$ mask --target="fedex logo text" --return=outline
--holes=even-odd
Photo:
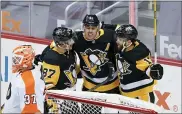
[[[170,57],[177,59],[177,58],[180,59],[182,58],[181,55],[181,46],[179,46],[179,47],[174,44],[169,44],[169,37],[167,36],[162,36],[161,34],[160,39],[160,54],[163,56],[165,56],[165,49],[167,49],[167,52]]]
[[[18,20],[16,20],[11,17],[11,13],[8,11],[1,11],[2,17],[2,30],[14,32],[16,32],[20,33],[21,31],[20,27],[22,22]],[[10,26],[11,25],[13,26]]]

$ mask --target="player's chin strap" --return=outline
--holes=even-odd
[[[66,49],[65,49],[67,53],[68,51],[68,55],[69,55],[70,49],[69,45],[66,45]],[[67,57],[68,57],[68,56],[67,55]]]
[[[124,41],[122,45],[123,47],[121,51],[124,52],[124,50],[131,46],[132,44],[131,42],[128,46],[126,43],[126,40],[125,43]]]

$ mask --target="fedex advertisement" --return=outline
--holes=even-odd
[[[170,41],[170,38],[168,36],[160,35],[160,55],[162,56],[169,55],[169,57],[179,60],[182,60],[181,53],[181,44],[180,46],[181,41],[178,42],[178,46],[176,43],[177,42],[171,43],[173,41]]]
[[[182,104],[181,103],[181,69],[182,65],[181,61],[176,61],[178,60],[172,61],[167,59],[161,58],[159,58],[158,61],[164,68],[164,75],[162,80],[159,80],[157,85],[154,91],[156,98],[155,97],[156,104],[164,109],[171,111],[175,113],[181,113]],[[35,53],[38,54],[42,53],[43,49],[50,43],[50,41],[45,39],[44,40],[25,36],[2,33],[1,36],[1,72],[0,76],[1,82],[1,106],[5,101],[8,85],[13,75],[11,72],[11,65],[12,61],[11,59],[12,55],[12,50],[17,46],[25,44],[31,45],[35,49]],[[175,47],[179,50],[170,55],[170,56],[181,58],[181,47]],[[167,45],[163,46],[166,48],[170,48],[171,46]],[[81,81],[79,81],[78,85],[82,85]],[[168,40],[166,37],[164,43]],[[79,87],[81,86],[76,86]]]

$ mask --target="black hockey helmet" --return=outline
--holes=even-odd
[[[72,39],[73,40],[77,39],[76,38],[76,35],[75,34],[71,29],[64,27],[56,27],[54,30],[52,36],[53,34],[53,39],[55,43],[64,42]]]
[[[97,16],[95,15],[89,15],[87,14],[84,18],[82,22],[83,22],[84,25],[94,26],[98,26],[100,23],[100,21],[99,21]]]
[[[129,24],[124,24],[126,25],[121,25],[116,31],[116,36],[117,36],[121,38],[126,38],[130,40],[136,39],[138,35],[138,31],[137,30],[133,25]]]

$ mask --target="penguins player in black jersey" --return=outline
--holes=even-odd
[[[65,90],[63,89],[74,87],[77,78],[76,69],[76,54],[72,49],[72,45],[74,44],[76,36],[72,30],[64,27],[58,27],[54,29],[53,34],[53,41],[50,45],[45,48],[41,55],[38,55],[42,62],[42,70],[41,70],[43,74],[47,89],[52,89]]]
[[[95,15],[86,15],[83,20],[83,31],[78,32],[76,33],[78,38],[73,46],[73,48],[77,53],[80,59],[80,64],[81,72],[80,72],[83,78],[83,86],[82,90],[84,91],[88,91],[92,88],[106,80],[108,78],[109,70],[108,65],[106,65],[110,62],[114,64],[115,64],[115,58],[114,54],[115,52],[114,48],[115,44],[114,40],[115,38],[115,31],[111,30],[109,30],[101,29],[100,22],[97,16]],[[102,85],[94,90],[93,89],[94,92],[109,93],[119,93],[119,89],[118,88],[119,84],[119,80],[117,75],[113,75],[112,79]],[[115,68],[112,69],[116,69],[116,66]]]
[[[42,54],[36,55],[34,62],[36,64],[38,64],[38,62],[42,62],[42,66],[41,71],[43,75],[44,81],[45,79],[46,89],[49,90],[74,90],[76,89],[77,75],[77,66],[79,70],[79,66],[75,63],[77,62],[77,58],[76,54],[72,49],[72,45],[75,43],[76,35],[72,30],[64,27],[58,27],[54,29],[53,34],[53,42],[49,45],[43,50]],[[58,113],[60,109],[58,108],[58,104],[54,102],[54,100],[47,99],[46,101],[47,101],[45,106],[47,110],[44,112]]]
[[[155,97],[153,92],[154,86],[155,85],[157,84],[157,80],[161,79],[163,75],[163,68],[159,64],[153,65],[151,58],[151,53],[150,51],[141,41],[137,40],[138,32],[136,28],[133,25],[129,24],[124,24],[126,25],[122,25],[116,29],[116,40],[118,52],[116,55],[117,64],[117,68],[120,73],[121,73],[120,78],[120,92],[122,95],[130,97],[139,99],[153,103],[155,102]]]

